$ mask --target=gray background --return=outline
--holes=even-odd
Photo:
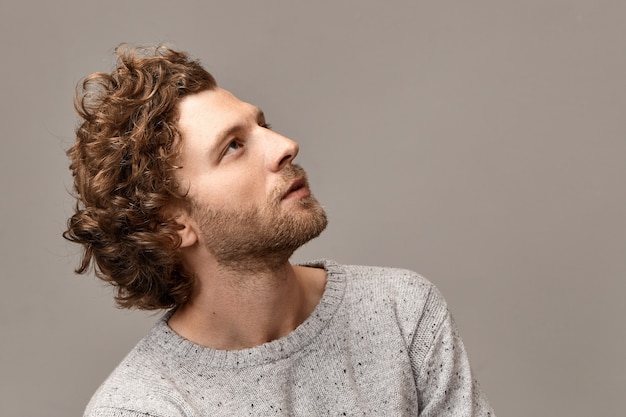
[[[314,191],[330,213],[330,229],[295,255],[297,260],[326,257],[345,263],[399,266],[419,271],[436,283],[447,297],[466,343],[476,373],[499,416],[623,416],[626,387],[625,333],[626,247],[626,2],[618,0],[418,1],[111,1],[3,2],[0,6],[2,122],[1,180],[0,416],[79,416],[96,387],[157,318],[152,314],[114,309],[110,290],[90,276],[73,276],[79,251],[59,237],[72,207],[65,149],[72,143],[76,120],[72,108],[73,87],[87,73],[111,69],[113,46],[123,41],[144,44],[167,42],[198,57],[226,89],[263,108],[275,130],[300,141],[300,163],[309,171]]]

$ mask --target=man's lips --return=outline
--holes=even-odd
[[[286,199],[307,197],[311,194],[308,188],[308,184],[305,177],[302,177],[295,180],[288,189],[285,193],[282,198],[284,200]]]

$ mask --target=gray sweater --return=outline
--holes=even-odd
[[[331,261],[320,261],[308,264],[327,269],[327,284],[321,301],[307,320],[285,337],[250,349],[230,351],[212,349],[197,345],[179,336],[168,327],[167,320],[172,313],[166,314],[129,354],[95,393],[84,414],[91,417],[140,417],[262,416],[495,416],[472,375],[464,347],[441,295],[431,283],[413,272],[397,269],[339,265]]]

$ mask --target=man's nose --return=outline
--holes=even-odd
[[[273,131],[268,131],[267,134],[266,161],[271,171],[280,171],[296,157],[299,151],[299,145],[294,141]]]

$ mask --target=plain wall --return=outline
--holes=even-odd
[[[61,239],[67,217],[72,213],[71,180],[64,151],[72,144],[76,119],[72,106],[73,87],[88,73],[111,70],[113,47],[121,42],[144,44],[168,43],[199,58],[224,88],[263,108],[274,129],[300,142],[299,161],[308,171],[315,194],[331,216],[328,231],[295,254],[295,260],[325,257],[344,263],[408,267],[426,276],[444,292],[458,324],[478,378],[499,416],[623,416],[626,387],[626,255],[626,3],[620,0],[418,1],[91,1],[23,2],[2,0],[0,4],[2,149],[0,153],[1,214],[0,367],[0,416],[79,416],[96,387],[156,320],[155,314],[115,309],[111,291],[92,276],[74,276],[80,250]]]

